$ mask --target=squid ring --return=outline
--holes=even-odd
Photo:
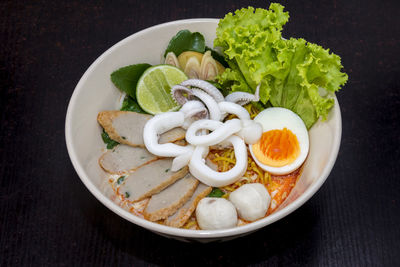
[[[234,167],[228,171],[224,172],[219,172],[212,169],[205,164],[204,157],[208,154],[209,150],[207,146],[197,146],[194,151],[192,155],[191,159],[189,163],[189,169],[192,175],[198,179],[202,182],[210,186],[217,187],[225,186],[231,184],[236,181],[243,176],[246,171],[247,167],[247,151],[246,146],[244,142],[240,137],[234,135],[225,140],[233,144],[236,161],[236,163]]]
[[[238,132],[242,129],[242,122],[238,119],[227,120],[224,124],[223,122],[212,120],[200,120],[193,122],[186,132],[186,141],[191,144],[197,146],[197,145],[204,146],[211,146],[220,143],[226,139],[230,136]],[[204,135],[195,135],[198,131],[204,129],[213,131],[211,133]]]
[[[211,96],[218,102],[224,101],[224,97],[222,93],[214,86],[210,83],[203,80],[197,79],[190,79],[181,83],[180,85],[187,87],[188,86],[195,87],[201,89],[207,93]]]
[[[222,117],[221,115],[222,115],[220,110],[218,106],[218,104],[214,98],[202,90],[198,89],[191,89],[191,93],[202,101],[206,106],[208,108],[210,119],[220,121]]]
[[[184,112],[167,112],[153,117],[146,123],[144,127],[143,134],[144,143],[146,147],[152,154],[163,157],[175,157],[186,153],[190,153],[192,149],[188,147],[180,146],[172,143],[160,144],[158,142],[159,135],[169,130],[179,126],[183,125],[184,121]]]
[[[232,102],[223,101],[218,103],[218,106],[223,114],[226,115],[226,113],[236,115],[239,119],[244,120],[250,120],[250,116],[247,110],[241,106],[237,104]]]

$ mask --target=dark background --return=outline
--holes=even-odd
[[[266,1],[234,1],[230,0],[196,1],[113,1],[92,3],[88,1],[12,1],[0,2],[0,265],[56,265],[66,266],[89,265],[174,265],[181,266],[210,264],[227,266],[242,265],[291,266],[400,266],[400,185],[399,164],[400,64],[399,60],[400,36],[400,5],[398,1],[344,1],[282,1],[291,17],[283,32],[285,36],[301,37],[329,48],[341,57],[350,82],[337,95],[342,110],[343,130],[341,149],[336,163],[326,183],[304,206],[285,218],[249,236],[229,242],[203,245],[182,243],[161,237],[128,222],[111,212],[92,196],[77,176],[67,154],[64,135],[64,125],[67,106],[75,86],[84,72],[95,59],[113,44],[134,33],[147,27],[172,20],[201,17],[221,17],[229,11],[248,6],[267,7]]]

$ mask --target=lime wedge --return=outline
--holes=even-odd
[[[149,68],[143,73],[138,82],[136,90],[136,96],[138,103],[144,111],[154,115],[165,112],[177,110],[179,106],[172,98],[170,94],[171,87],[188,79],[184,72],[174,66],[166,65],[158,65]]]

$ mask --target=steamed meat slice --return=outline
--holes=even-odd
[[[212,191],[212,187],[210,187],[202,183],[200,183],[197,187],[190,199],[179,209],[172,215],[167,218],[164,222],[166,225],[174,227],[179,227],[183,226],[190,217],[196,208],[197,205],[200,200],[205,197]]]
[[[180,141],[180,140],[184,141],[185,136],[186,132],[183,128],[177,127],[178,128],[174,128],[160,135],[159,139],[159,143],[161,144]],[[179,142],[178,143],[179,146]]]
[[[98,114],[97,119],[101,126],[103,127],[110,137],[112,139],[122,144],[126,144],[132,146],[139,146],[144,147],[143,136],[143,131],[144,125],[153,117],[150,115],[127,111],[103,111]]]
[[[141,200],[159,192],[180,178],[187,174],[189,168],[185,167],[178,171],[174,172],[170,170],[172,163],[172,159],[168,158],[156,160],[137,169],[131,174],[125,178],[125,182],[119,187],[119,193],[123,194],[127,199],[133,202]]]
[[[189,172],[184,178],[180,179],[159,193],[152,196],[145,209],[143,213],[145,218],[151,221],[155,221],[166,218],[170,215],[176,212],[192,195],[198,185],[199,181],[193,177]]]
[[[149,152],[144,148],[138,147],[133,147],[125,145],[119,145],[112,150],[109,150],[100,157],[99,162],[100,166],[106,171],[112,174],[120,174],[126,171],[130,171],[134,170],[139,167],[157,159],[158,157],[154,155]]]
[[[144,147],[143,134],[143,129],[148,120],[149,120],[154,116],[135,112],[125,111],[103,111],[98,114],[97,120],[102,127],[103,127],[110,137],[112,139],[122,144],[133,146],[137,146]],[[185,135],[185,131],[181,128],[174,128],[161,135],[159,141],[161,143],[175,142],[175,141],[184,139]]]

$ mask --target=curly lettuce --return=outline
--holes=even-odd
[[[218,82],[234,91],[254,92],[258,84],[261,84],[260,91],[260,99],[263,104],[269,103],[273,106],[285,107],[297,113],[303,120],[308,129],[321,117],[325,120],[334,103],[333,94],[341,88],[347,81],[347,74],[341,72],[342,67],[340,57],[317,45],[308,42],[303,39],[291,38],[287,40],[282,38],[282,30],[289,18],[288,12],[284,12],[284,6],[273,2],[268,10],[259,8],[255,9],[251,7],[238,10],[234,14],[229,13],[219,22],[217,30],[217,37],[214,41],[214,46],[220,46],[230,67],[223,74],[218,77]]]

